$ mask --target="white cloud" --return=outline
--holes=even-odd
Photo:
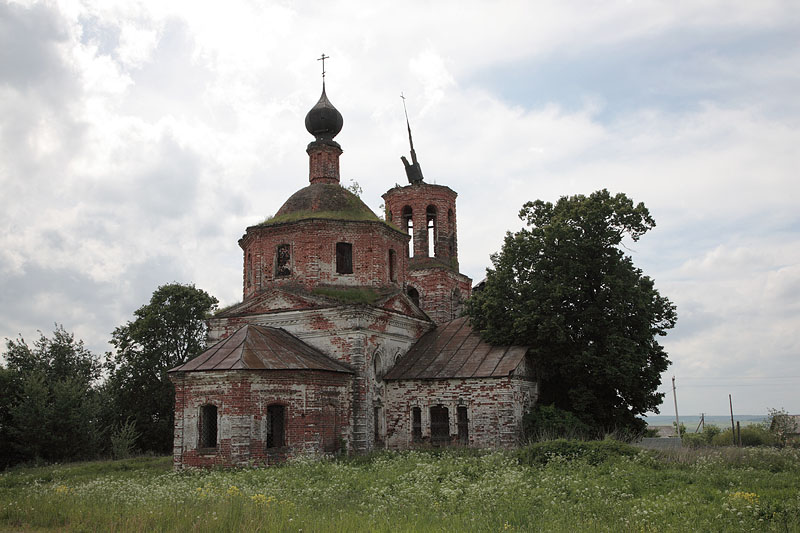
[[[241,252],[236,243],[246,227],[271,214],[308,179],[303,118],[320,94],[319,53],[328,53],[328,95],[344,116],[342,170],[345,183],[354,178],[364,187],[364,200],[376,210],[386,189],[406,179],[398,157],[408,151],[400,91],[406,94],[416,147],[427,179],[457,190],[461,269],[478,280],[506,232],[522,225],[515,215],[523,202],[610,188],[647,203],[660,225],[633,247],[635,260],[678,305],[679,326],[665,341],[675,363],[670,373],[766,376],[791,363],[798,350],[799,244],[796,212],[798,155],[795,147],[800,107],[795,104],[798,52],[771,39],[797,31],[800,12],[792,2],[607,3],[588,8],[584,2],[421,3],[333,2],[312,5],[235,2],[222,6],[192,2],[65,2],[0,5],[0,182],[5,190],[0,211],[0,270],[5,278],[1,336],[48,329],[55,320],[78,332],[96,352],[104,349],[109,333],[141,305],[160,282],[193,281],[228,304],[240,298]],[[580,68],[604,53],[615,54],[614,63],[658,72],[657,87],[622,87],[609,78],[603,91],[588,87],[578,106],[566,102],[560,91],[546,92],[537,104],[499,94],[506,79],[485,83],[485,72],[514,72],[537,88],[537,66],[566,59],[563,68]],[[664,95],[624,108],[614,93]]]

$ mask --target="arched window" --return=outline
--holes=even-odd
[[[436,236],[437,236],[436,225],[437,210],[435,206],[429,205],[426,210],[427,232],[427,239],[428,255],[432,257],[437,255]]]
[[[419,307],[420,303],[420,296],[418,291],[416,288],[409,286],[407,290],[407,294],[414,303]]]
[[[208,449],[216,448],[217,444],[217,407],[213,405],[203,405],[200,409],[199,448]]]
[[[266,448],[278,448],[286,446],[285,434],[286,422],[285,416],[286,410],[285,406],[277,404],[267,406],[267,437]]]
[[[413,221],[413,209],[409,206],[405,206],[402,211],[403,225],[408,235],[412,238],[409,240],[408,257],[413,257],[414,253],[414,244]]]
[[[353,274],[352,243],[339,242],[336,245],[336,272],[339,274]]]
[[[275,277],[285,277],[291,275],[291,248],[289,244],[280,244],[276,250],[276,264]]]

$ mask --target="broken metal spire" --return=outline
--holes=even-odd
[[[413,144],[413,140],[405,101],[406,99],[402,92],[400,96],[403,101],[404,111],[407,123],[407,127],[410,146],[410,151],[412,162],[410,165],[408,161],[404,156],[401,156],[401,160],[403,161],[408,179],[411,184],[421,183],[423,181],[423,177],[420,164],[419,164]]]

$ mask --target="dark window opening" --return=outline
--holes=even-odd
[[[285,433],[285,406],[281,405],[270,405],[267,409],[267,448],[279,448],[286,446]]]
[[[422,430],[421,411],[421,407],[412,407],[412,442],[421,442],[422,438]]]
[[[461,445],[469,445],[469,424],[467,408],[466,406],[457,406],[457,413],[458,440]]]
[[[407,291],[407,293],[410,299],[419,307],[420,303],[420,298],[418,290],[413,287],[409,287]]]
[[[396,253],[393,249],[389,249],[389,279],[392,283],[397,281],[396,265]]]
[[[217,407],[213,405],[205,405],[201,407],[200,416],[200,437],[199,448],[216,448],[217,444]]]
[[[436,236],[436,219],[437,211],[435,206],[431,205],[428,206],[426,211],[427,229],[427,237],[428,255],[433,256],[437,255]]]
[[[377,445],[382,445],[383,443],[381,428],[382,410],[380,406],[374,406],[373,413],[374,437],[374,443]]]
[[[290,264],[291,256],[291,249],[289,244],[282,244],[277,247],[276,254],[276,269],[275,273],[276,277],[291,276],[291,268]]]
[[[447,215],[448,219],[448,223],[452,223],[453,215],[453,211],[452,209],[448,209],[448,213]]]
[[[336,272],[339,274],[353,274],[352,248],[352,243],[340,242],[336,244]]]
[[[430,408],[431,443],[438,444],[447,443],[449,440],[449,415],[448,408],[438,405]]]
[[[412,236],[408,244],[408,257],[413,257],[414,253],[414,244],[413,221],[413,209],[409,206],[405,206],[402,211],[403,225],[408,235]]]

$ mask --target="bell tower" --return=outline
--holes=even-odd
[[[456,192],[446,186],[426,183],[415,151],[408,116],[406,112],[407,127],[410,147],[411,162],[401,156],[410,185],[393,187],[382,196],[385,202],[386,220],[411,236],[408,251],[407,293],[438,325],[460,316],[462,303],[471,293],[471,279],[459,272],[457,238],[456,209]]]

